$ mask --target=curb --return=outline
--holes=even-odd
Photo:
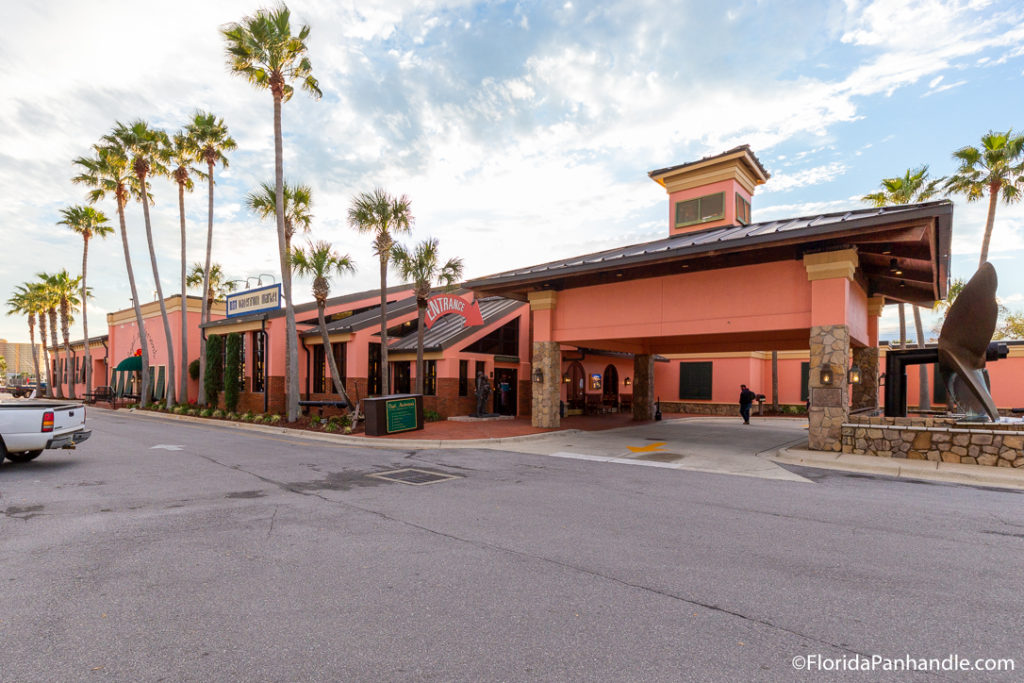
[[[445,440],[435,439],[382,439],[371,437],[326,433],[223,420],[138,410],[131,408],[126,413],[141,418],[160,419],[278,435],[283,435],[312,440],[329,442],[334,444],[393,450],[399,450],[411,448],[422,449],[445,448],[469,448],[490,447],[527,441],[533,441],[554,436],[561,436],[579,433],[583,430],[571,429],[507,437],[484,439]]]
[[[1024,490],[1024,469],[902,459],[806,450],[802,448],[780,448],[770,459],[775,462],[818,468],[882,475],[905,479],[912,479],[1017,490]]]

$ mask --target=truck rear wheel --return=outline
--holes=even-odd
[[[38,457],[42,452],[42,450],[32,450],[34,451],[29,451],[17,453],[7,453],[6,457],[14,463],[23,463],[28,462]]]

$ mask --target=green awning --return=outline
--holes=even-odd
[[[121,371],[141,371],[142,365],[142,361],[141,356],[131,356],[121,361],[114,370]]]

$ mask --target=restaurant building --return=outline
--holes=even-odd
[[[425,408],[446,417],[475,412],[474,379],[482,370],[493,385],[491,412],[530,417],[537,427],[556,427],[564,415],[630,410],[636,419],[651,419],[656,409],[735,415],[740,383],[771,400],[774,354],[780,404],[795,412],[810,403],[810,436],[812,448],[838,450],[840,426],[852,412],[876,409],[880,394],[878,320],[885,305],[898,302],[927,306],[947,295],[953,204],[947,201],[849,211],[753,223],[753,192],[770,177],[748,146],[741,146],[719,155],[649,173],[668,195],[668,235],[663,239],[507,271],[469,281],[454,293],[481,311],[477,325],[458,315],[442,316],[425,334]],[[333,399],[326,353],[332,353],[353,400],[380,394],[379,290],[371,290],[328,299],[326,313],[330,349],[324,349],[314,302],[295,305],[300,347],[299,382],[302,400]],[[200,334],[242,334],[246,372],[240,410],[284,413],[285,317],[281,308],[238,314],[216,305],[212,322],[199,326],[198,299],[188,297],[189,350],[196,358]],[[388,289],[389,369],[394,394],[414,388],[418,314],[412,287],[400,284]],[[97,379],[122,366],[140,345],[131,309],[109,315],[103,356],[93,353]],[[999,381],[1024,364],[1024,347],[1012,343],[1010,357],[991,366],[993,395],[1001,409],[1024,404],[1017,381]],[[143,306],[156,391],[166,355],[161,348],[159,306],[154,302]],[[167,299],[172,329],[180,329],[181,298]],[[909,404],[916,405],[917,368],[909,369]],[[850,367],[859,369],[860,382],[848,382]],[[194,401],[199,387],[190,381],[189,399]]]

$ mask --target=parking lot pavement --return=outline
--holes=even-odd
[[[769,460],[783,446],[805,442],[807,438],[805,419],[751,418],[751,425],[743,425],[739,418],[701,418],[670,420],[598,432],[578,432],[503,444],[504,449],[519,452],[588,460],[773,479],[807,482],[805,478]]]

